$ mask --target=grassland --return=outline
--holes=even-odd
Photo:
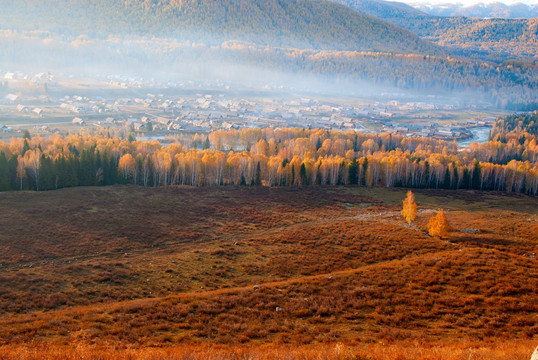
[[[420,190],[415,192],[420,214],[412,225],[404,224],[399,212],[405,189],[314,187],[305,188],[191,187],[144,188],[128,186],[92,188],[72,188],[49,192],[0,192],[0,359],[76,358],[115,359],[151,358],[204,359],[319,359],[528,359],[538,341],[538,269],[535,256],[538,251],[538,205],[536,198],[495,192]],[[446,239],[430,238],[425,232],[429,217],[440,207],[446,210],[451,229]]]

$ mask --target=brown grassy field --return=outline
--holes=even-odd
[[[411,226],[405,224],[399,212],[405,189],[362,188],[256,188],[238,187],[198,188],[184,187],[150,188],[120,186],[100,188],[75,188],[49,192],[0,192],[0,359],[76,358],[115,359],[152,358],[204,359],[528,359],[538,341],[538,200],[521,195],[468,191],[416,190],[419,216]],[[445,239],[431,238],[425,233],[428,219],[439,208],[445,209],[452,230]]]

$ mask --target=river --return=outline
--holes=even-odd
[[[465,139],[458,141],[459,146],[463,148],[469,146],[472,142],[476,142],[481,143],[488,141],[489,133],[492,127],[488,127],[484,126],[485,127],[479,127],[471,128],[470,130],[473,135],[471,138]]]

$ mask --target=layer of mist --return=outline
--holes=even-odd
[[[0,73],[19,72],[28,74],[49,73],[69,78],[95,80],[118,84],[136,82],[138,86],[151,87],[172,87],[182,86],[229,89],[314,94],[329,96],[388,97],[403,99],[414,99],[432,95],[450,98],[463,106],[474,106],[478,104],[493,103],[488,93],[470,88],[456,88],[448,89],[443,85],[447,78],[438,69],[437,60],[418,56],[397,56],[382,53],[300,50],[289,48],[261,47],[251,43],[232,41],[210,46],[200,42],[185,41],[181,42],[176,39],[150,37],[118,37],[110,36],[106,39],[90,38],[86,36],[70,37],[61,37],[49,32],[36,31],[28,32],[4,31],[0,33],[0,45],[4,51],[0,55]],[[3,94],[11,90],[3,87]]]

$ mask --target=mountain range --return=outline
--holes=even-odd
[[[533,5],[529,5],[521,3],[511,4],[506,4],[497,2],[488,4],[482,3],[469,6],[465,6],[461,4],[425,4],[421,3],[413,4],[413,7],[431,15],[440,16],[459,16],[485,18],[533,18],[538,17],[538,4]]]
[[[490,58],[494,57],[506,59],[523,56],[536,59],[538,51],[538,18],[524,19],[504,19],[500,18],[486,19],[457,16],[448,17],[444,16],[431,15],[403,3],[374,0],[334,0],[354,9],[361,13],[370,15],[394,24],[410,31],[421,37],[439,45],[453,49],[462,50],[465,56],[477,51],[483,59],[485,53]]]

